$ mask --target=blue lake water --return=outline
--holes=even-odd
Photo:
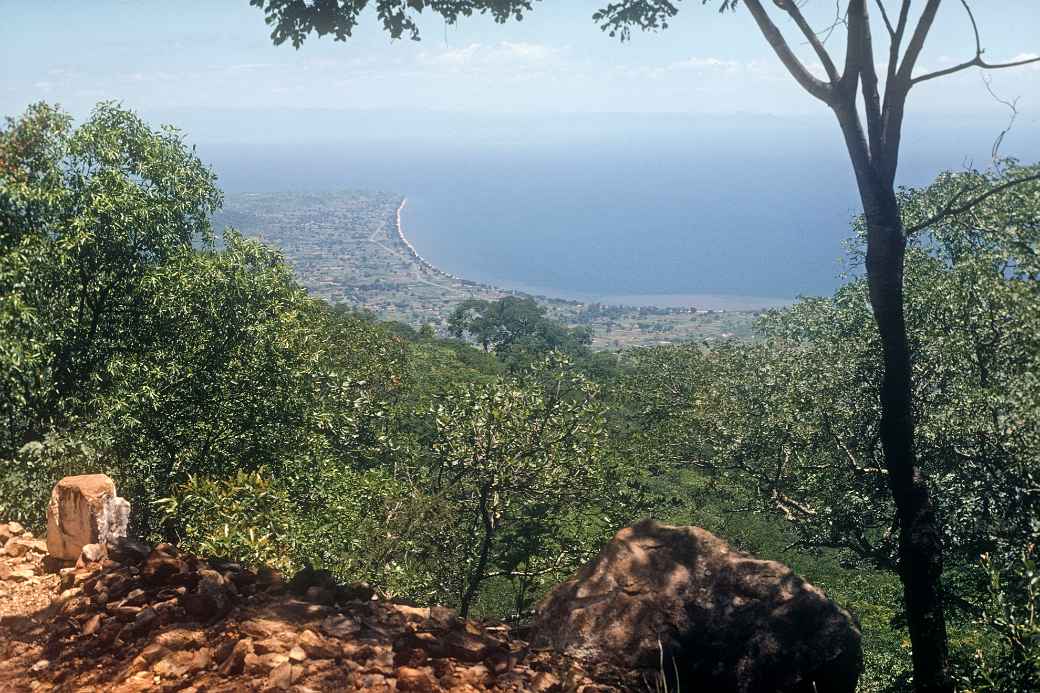
[[[358,134],[339,142],[298,141],[284,144],[202,143],[199,154],[216,169],[226,191],[370,189],[392,191],[409,197],[403,220],[406,234],[423,256],[449,272],[482,282],[557,296],[648,304],[706,304],[705,294],[760,304],[801,295],[829,293],[840,281],[842,246],[859,203],[837,129],[828,121],[702,120],[657,117],[634,123],[577,122],[562,116],[552,122],[518,118],[499,123],[495,129],[456,127],[397,137],[389,125],[367,137]],[[969,160],[985,163],[998,121],[979,124],[931,123],[907,131],[901,173],[904,184],[924,184],[942,168],[960,168]],[[1036,125],[1008,141],[1025,160],[1040,154]]]

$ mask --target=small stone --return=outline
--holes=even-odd
[[[310,630],[303,630],[299,637],[298,645],[304,650],[308,657],[315,659],[333,659],[341,655],[341,651],[339,647],[323,638]]]
[[[290,659],[296,662],[301,662],[307,660],[307,654],[300,646],[296,645],[291,648],[288,654]]]
[[[147,596],[144,590],[137,588],[128,593],[123,602],[124,606],[142,606],[148,601]]]
[[[108,555],[105,546],[95,543],[93,544],[87,544],[82,547],[79,559],[85,564],[98,562],[104,559]]]
[[[220,665],[219,670],[222,675],[227,676],[237,675],[243,672],[246,656],[249,654],[254,654],[251,640],[247,638],[243,638],[235,643],[226,659]]]
[[[147,559],[152,550],[148,545],[136,540],[125,537],[114,537],[109,539],[107,544],[108,554],[111,558],[119,562],[127,564],[135,565],[140,563]]]
[[[156,642],[173,651],[198,648],[205,642],[205,637],[202,632],[178,628],[179,629],[170,630],[160,634],[155,638]]]
[[[268,686],[273,689],[286,690],[291,686],[292,682],[291,678],[292,672],[292,665],[287,661],[273,668],[268,677]]]
[[[4,552],[9,556],[18,558],[25,555],[30,550],[30,544],[20,537],[16,536],[7,540],[4,546]]]
[[[340,638],[347,638],[353,636],[361,630],[361,625],[353,619],[339,614],[327,617],[320,623],[320,630],[327,635]]]
[[[95,614],[88,619],[84,624],[82,628],[82,633],[85,635],[92,635],[97,632],[100,626],[102,618],[100,614]]]
[[[560,682],[558,678],[547,672],[540,672],[532,679],[530,690],[534,693],[550,693],[561,690]]]
[[[20,568],[10,572],[8,579],[21,582],[30,580],[36,576],[32,569],[28,568]]]
[[[7,532],[12,536],[17,536],[22,535],[25,531],[23,526],[19,523],[15,521],[10,521],[12,522],[7,523]],[[31,539],[31,535],[28,537]]]
[[[151,607],[145,607],[137,615],[134,620],[133,628],[135,633],[142,633],[148,631],[155,625],[158,620],[158,614]]]
[[[45,659],[41,659],[36,662],[30,667],[30,671],[35,673],[43,671],[49,668],[51,664],[49,660]]]
[[[416,693],[430,693],[428,692],[439,690],[439,686],[434,682],[430,675],[423,670],[409,667],[399,667],[395,673],[398,691],[408,691]]]
[[[307,588],[303,597],[308,601],[314,603],[328,606],[334,604],[336,596],[334,591],[324,587],[315,585]]]

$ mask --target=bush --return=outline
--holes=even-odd
[[[34,531],[43,530],[47,508],[53,486],[65,476],[104,470],[101,455],[89,444],[81,440],[51,432],[46,435],[42,441],[32,441],[21,447],[11,459],[0,461],[0,517],[5,521],[18,521]]]
[[[155,501],[162,511],[163,524],[176,526],[180,545],[203,555],[223,557],[253,565],[268,565],[284,570],[291,570],[295,563],[291,551],[286,550],[293,532],[293,512],[288,498],[284,491],[275,487],[265,468],[252,472],[238,472],[226,479],[191,476],[177,491],[177,495]]]
[[[982,557],[982,566],[989,579],[988,601],[979,624],[987,633],[984,644],[976,650],[973,670],[963,679],[964,686],[972,692],[1028,693],[1040,690],[1040,579],[1037,567],[1038,552],[1036,545],[1030,545],[1023,551],[1014,568],[1001,570],[987,554]]]

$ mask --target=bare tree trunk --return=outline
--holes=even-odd
[[[899,570],[903,588],[912,650],[915,690],[919,693],[947,693],[953,690],[948,668],[947,638],[941,581],[943,566],[941,531],[926,479],[918,465],[915,452],[912,400],[912,366],[904,313],[903,274],[906,242],[898,204],[894,192],[880,184],[863,192],[868,233],[867,272],[870,300],[882,343],[884,370],[880,394],[881,413],[880,434],[900,530],[899,553]]]
[[[941,580],[943,567],[942,535],[925,476],[917,464],[913,412],[912,363],[904,310],[904,274],[906,239],[899,203],[893,188],[898,148],[890,141],[886,157],[883,143],[877,142],[877,158],[870,157],[871,148],[855,110],[855,91],[843,93],[831,106],[839,122],[857,181],[867,227],[867,250],[866,265],[869,295],[882,346],[883,370],[880,394],[880,436],[899,527],[899,572],[903,588],[912,652],[915,692],[920,693],[953,693],[948,666],[948,646]],[[902,97],[893,99],[901,107]],[[894,127],[892,137],[896,137],[899,129]]]

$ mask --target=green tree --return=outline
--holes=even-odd
[[[440,398],[431,411],[437,424],[428,471],[430,493],[454,508],[454,541],[445,542],[454,558],[451,580],[463,615],[467,615],[485,582],[493,577],[521,578],[521,589],[528,590],[531,577],[562,574],[586,557],[591,543],[578,541],[592,527],[603,529],[602,512],[608,478],[603,447],[603,420],[594,385],[568,372],[563,363],[547,363],[535,368],[524,383],[510,379],[487,385],[467,385]]]
[[[448,319],[449,333],[459,339],[466,337],[476,341],[486,352],[493,351],[504,361],[522,369],[552,350],[561,350],[573,355],[586,355],[591,334],[584,328],[571,329],[546,316],[546,309],[531,298],[508,296],[496,301],[469,299],[459,304]]]
[[[0,131],[0,364],[1,454],[9,454],[25,442],[42,440],[45,433],[88,411],[87,404],[112,381],[108,365],[114,357],[152,348],[155,336],[139,328],[151,305],[143,281],[151,270],[196,241],[208,242],[212,237],[208,217],[222,200],[212,174],[184,144],[178,132],[169,128],[154,132],[135,115],[105,102],[80,126],[73,129],[70,117],[52,106],[37,103]]]
[[[126,488],[141,499],[167,497],[192,474],[222,478],[237,472],[268,468],[303,506],[316,495],[315,480],[325,465],[340,465],[345,460],[358,467],[378,461],[386,439],[382,413],[398,356],[392,341],[352,320],[333,316],[296,284],[289,268],[273,251],[228,231],[223,251],[186,250],[159,267],[145,281],[152,291],[151,309],[139,328],[157,339],[153,349],[110,359],[111,386],[94,400],[97,416],[90,426],[106,437],[123,462]],[[151,528],[148,506],[137,514]],[[175,525],[163,531],[177,533]]]
[[[905,228],[895,184],[907,101],[914,86],[973,68],[988,70],[1015,67],[1040,60],[1032,57],[1006,63],[988,62],[969,1],[961,1],[975,36],[969,59],[938,71],[920,72],[919,60],[943,1],[928,0],[915,20],[911,14],[911,0],[889,3],[884,0],[848,0],[838,3],[830,25],[843,27],[847,36],[841,68],[797,2],[776,0],[772,11],[760,0],[716,0],[720,11],[747,8],[762,36],[792,77],[807,93],[831,110],[841,131],[860,194],[865,219],[867,283],[872,314],[878,328],[882,357],[881,418],[879,432],[890,491],[897,510],[900,570],[913,645],[914,678],[917,691],[952,691],[947,661],[947,641],[941,581],[943,566],[941,533],[928,482],[916,456],[913,405],[912,361],[904,308],[904,270],[907,236],[931,223],[923,219],[916,228]],[[263,8],[276,45],[290,40],[297,49],[311,32],[344,40],[350,37],[369,2],[303,4],[294,0],[250,0],[251,5]],[[414,14],[428,8],[450,23],[475,13],[491,15],[498,23],[520,18],[533,7],[533,0],[375,0],[378,19],[390,36],[420,38]],[[605,31],[625,41],[633,28],[659,31],[679,12],[674,0],[615,0],[592,16]],[[778,13],[789,21],[795,33],[811,47],[826,77],[816,77],[795,53],[774,18]],[[985,190],[975,197],[954,194],[935,209],[936,220],[1007,188]],[[878,65],[874,46],[874,31],[881,27],[888,39],[887,65]],[[872,22],[871,7],[878,9],[879,21]]]
[[[907,269],[909,337],[913,348],[918,457],[934,488],[948,557],[961,566],[972,563],[981,552],[999,552],[1005,561],[1033,538],[1040,513],[1035,484],[1039,412],[1034,385],[1040,366],[1038,268],[1032,249],[1038,241],[1038,183],[1032,182],[935,224],[910,239]],[[806,545],[841,547],[880,567],[898,568],[898,530],[888,489],[880,431],[882,415],[879,395],[882,366],[876,346],[879,336],[868,310],[864,280],[849,282],[830,299],[803,300],[790,311],[771,313],[760,325],[769,341],[757,346],[734,346],[717,352],[717,366],[702,388],[705,417],[716,423],[708,428],[718,455],[757,487],[766,503],[792,516]],[[957,191],[985,190],[1029,175],[1037,169],[1011,167],[1000,173],[945,174],[927,189],[906,194],[903,202],[909,221]]]
[[[279,254],[228,230],[218,250],[207,218],[220,199],[211,174],[172,130],[152,131],[131,112],[103,103],[85,124],[74,130],[63,113],[41,103],[0,131],[2,251],[0,264],[0,403],[4,506],[18,494],[45,497],[49,486],[78,460],[77,471],[108,471],[134,504],[139,530],[176,539],[186,536],[186,520],[168,511],[160,527],[155,500],[174,496],[194,478],[215,482],[201,487],[216,491],[237,474],[265,468],[302,518],[313,518],[340,502],[328,489],[345,490],[340,480],[377,465],[390,453],[385,411],[397,384],[404,343],[360,318],[330,309],[306,295]],[[344,552],[330,548],[339,537],[316,531],[327,543],[312,542],[307,555],[331,562]],[[62,462],[53,450],[91,450]],[[42,519],[36,506],[24,510],[35,524]]]
[[[623,387],[637,430],[649,425],[644,457],[697,468],[740,508],[781,514],[793,532],[792,548],[837,550],[849,564],[898,571],[898,532],[879,433],[881,361],[864,279],[855,278],[827,299],[803,299],[788,310],[769,313],[759,324],[763,339],[756,344],[725,344],[708,350],[690,346],[643,350],[629,358],[629,372]],[[1040,241],[1040,184],[1032,182],[937,223],[912,238],[907,261],[908,329],[913,350],[918,456],[934,490],[946,554],[946,591],[956,604],[969,608],[981,598],[976,558],[984,552],[1009,565],[1024,547],[1035,543],[1040,525],[1035,461],[1040,453],[1040,400],[1035,396],[1040,354],[1040,270],[1033,250]],[[903,195],[908,225],[954,191],[986,190],[1036,170],[1011,166],[1001,172],[945,174],[927,188]],[[862,246],[858,240],[852,257],[862,262]]]

